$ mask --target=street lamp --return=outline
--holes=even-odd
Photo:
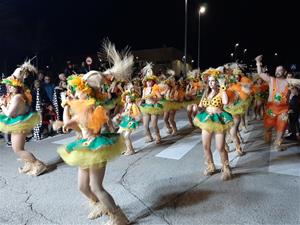
[[[233,60],[234,53],[231,53],[230,55],[231,57],[232,62]]]
[[[184,51],[184,56],[187,56],[187,0],[185,0],[185,36]],[[185,57],[184,60],[184,75],[187,76],[187,71],[186,58],[188,57]]]
[[[278,53],[275,53],[274,56],[278,56]]]
[[[201,6],[199,10],[199,16],[198,31],[198,71],[200,71],[200,20],[201,14],[204,14],[206,10],[206,7],[205,6]]]
[[[245,57],[247,50],[248,49],[244,49],[243,54],[243,63],[245,63],[244,60],[245,62]]]
[[[237,59],[237,49],[239,45],[239,43],[237,43],[235,44],[234,57],[235,62]]]

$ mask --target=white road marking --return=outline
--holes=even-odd
[[[201,142],[201,136],[198,134],[195,135],[186,137],[185,137],[179,141],[173,144],[158,154],[157,153],[156,157],[172,159],[179,160],[183,157],[190,151],[198,144]]]
[[[145,143],[145,138],[143,137],[133,142],[133,146],[135,150],[140,150],[152,144],[153,144],[153,142],[147,143]],[[177,125],[177,129],[179,130],[187,125],[189,123],[186,121],[180,121],[176,123]],[[160,131],[160,134],[162,138],[168,135],[166,129],[162,128]],[[153,138],[155,138],[154,136]]]

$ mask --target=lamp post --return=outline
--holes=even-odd
[[[186,63],[187,57],[187,0],[185,0],[185,35],[184,50],[184,74],[185,78],[187,75],[187,67]]]
[[[243,54],[243,63],[245,63],[245,58],[247,50],[248,49],[244,49]]]
[[[231,57],[232,62],[233,61],[234,53],[231,53],[230,55]]]
[[[279,60],[278,59],[278,53],[276,51],[274,54],[274,63],[275,65],[278,64]]]
[[[200,71],[200,20],[201,14],[204,14],[206,10],[206,7],[205,6],[201,6],[199,10],[199,16],[198,31],[198,71]]]
[[[235,44],[234,57],[234,61],[237,61],[237,49],[239,45],[239,43],[237,43]]]

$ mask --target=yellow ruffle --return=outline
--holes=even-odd
[[[20,122],[13,125],[7,125],[3,123],[0,123],[0,131],[4,133],[13,133],[19,134],[21,133],[26,134],[30,133],[33,129],[41,120],[41,115],[38,113],[33,113],[31,117],[28,120],[24,121],[20,121]]]
[[[140,109],[143,114],[159,115],[163,113],[164,111],[164,109],[163,108],[155,107],[144,107],[140,106]]]
[[[120,155],[124,150],[125,145],[124,142],[124,138],[120,135],[118,142],[112,145],[106,146],[108,147],[103,147],[99,150],[94,151],[86,149],[87,150],[75,150],[71,152],[70,153],[66,151],[65,146],[63,146],[59,147],[57,152],[60,156],[65,162],[67,164],[71,166],[79,166],[79,167],[84,169],[91,168],[100,168],[106,165],[107,161],[109,161],[115,158]]]
[[[193,124],[201,129],[205,130],[209,132],[213,132],[220,133],[227,131],[233,124],[233,122],[231,122],[224,124],[214,122],[210,121],[204,122],[200,122],[196,117],[193,122],[195,123]]]

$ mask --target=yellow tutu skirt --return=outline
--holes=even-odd
[[[70,166],[78,166],[84,169],[87,168],[100,168],[106,165],[106,162],[111,160],[118,156],[123,152],[125,144],[124,143],[124,139],[122,135],[116,134],[101,134],[94,139],[91,143],[87,143],[87,139],[80,139],[70,143],[66,146],[63,146],[58,149],[58,153],[63,160]]]
[[[8,117],[5,115],[1,114],[0,117],[0,131],[4,133],[22,133],[26,134],[30,133],[35,126],[41,121],[41,116],[39,113],[35,112],[30,112],[26,114],[18,116],[14,118]]]

